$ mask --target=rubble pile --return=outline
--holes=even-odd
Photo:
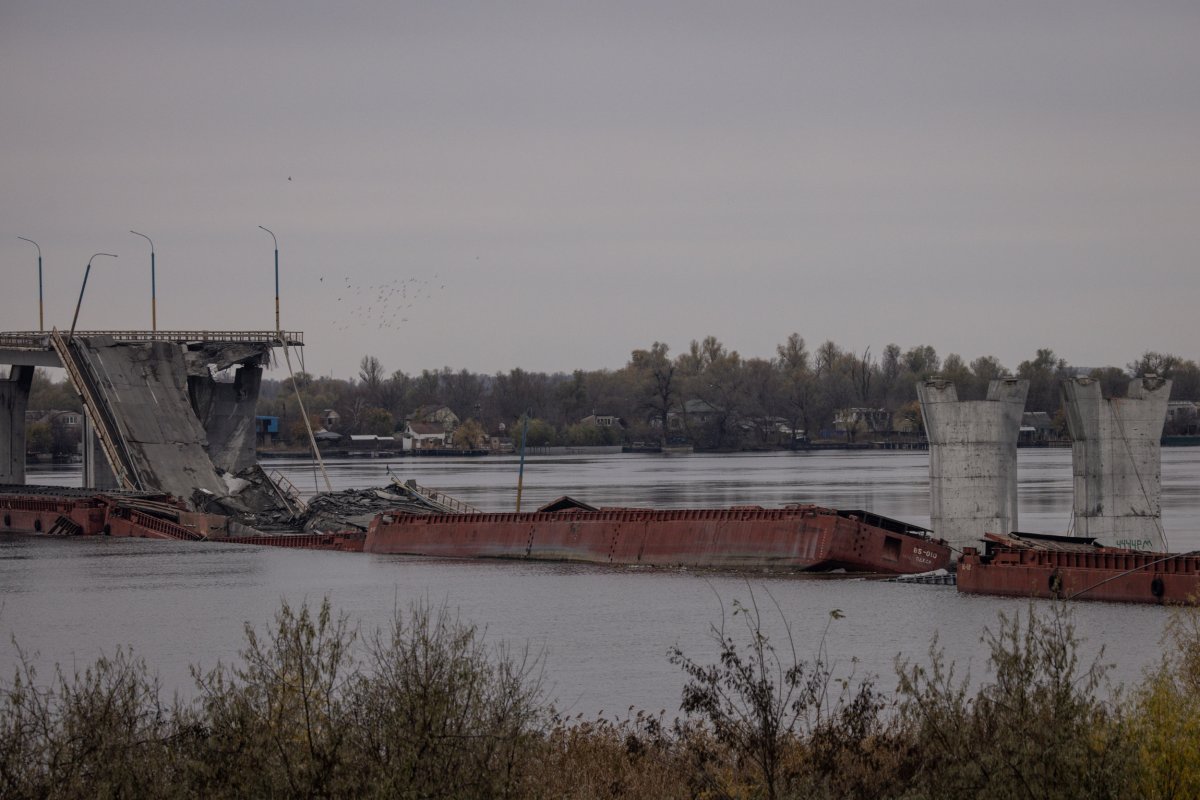
[[[363,489],[350,489],[329,493],[318,494],[309,500],[307,510],[296,520],[307,531],[333,531],[354,528],[366,530],[372,518],[378,514],[389,511],[398,511],[421,515],[444,513],[436,504],[413,493],[397,494],[394,486]]]
[[[296,496],[288,495],[256,464],[238,474],[223,476],[230,493],[218,496],[198,491],[192,497],[193,506],[199,510],[226,516],[230,519],[230,536],[249,536],[258,533],[343,531],[356,529],[365,531],[373,517],[382,512],[398,511],[414,514],[446,513],[445,507],[398,483],[378,488],[352,489],[316,494],[305,505]]]

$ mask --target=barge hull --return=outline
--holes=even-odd
[[[855,572],[912,573],[944,568],[950,562],[949,548],[913,527],[882,518],[812,506],[777,509],[746,508],[689,510],[610,509],[582,511],[416,516],[383,514],[372,521],[364,545],[365,552],[460,558],[500,558],[581,562],[602,564],[737,569],[826,570],[842,569]]]
[[[1179,555],[1101,548],[1093,552],[1071,552],[998,548],[986,556],[968,547],[957,565],[957,588],[962,593],[1055,599],[1075,599],[1152,604],[1175,604],[1196,603],[1200,594],[1200,558],[1194,555]]]

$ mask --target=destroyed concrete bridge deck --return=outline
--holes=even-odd
[[[185,346],[211,344],[232,344],[300,347],[304,345],[304,333],[293,331],[163,331],[109,330],[105,331],[75,331],[74,336],[82,338],[109,337],[116,343],[127,344],[156,342],[169,342]],[[29,331],[25,332],[0,332],[0,365],[58,367],[63,366],[51,343],[52,331]]]
[[[9,378],[0,384],[0,483],[24,483],[24,413],[35,366],[64,367],[84,406],[86,426],[84,439],[85,483],[93,487],[166,492],[188,501],[197,489],[219,496],[228,491],[219,474],[239,471],[254,464],[254,415],[262,371],[274,347],[303,345],[303,333],[268,331],[77,331],[69,340],[61,331],[0,333],[0,364],[12,364]],[[217,380],[214,373],[234,369],[232,380]]]

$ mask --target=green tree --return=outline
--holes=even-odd
[[[970,365],[974,387],[974,396],[980,399],[985,398],[989,387],[992,381],[1008,377],[1010,373],[995,356],[982,356],[972,361]]]
[[[970,369],[958,354],[952,353],[947,355],[941,366],[940,377],[954,384],[961,400],[972,400],[983,399],[982,395],[977,394],[978,385]]]
[[[677,401],[678,389],[676,378],[677,365],[670,360],[668,345],[655,341],[648,350],[633,350],[628,367],[639,377],[637,388],[639,408],[652,413],[659,421],[659,429],[665,442],[668,429],[668,418]]]
[[[934,347],[927,345],[917,345],[905,352],[902,358],[902,362],[906,370],[914,375],[918,380],[927,378],[938,373],[940,368],[940,361]]]
[[[814,376],[810,367],[810,357],[804,339],[797,333],[791,333],[785,342],[777,346],[776,353],[775,366],[780,375],[782,408],[792,430],[803,429],[807,435],[811,435],[812,420],[811,416],[816,388]]]
[[[50,423],[39,422],[30,424],[26,428],[26,453],[40,455],[52,453],[53,440]]]
[[[1069,374],[1069,369],[1065,360],[1057,358],[1051,348],[1038,349],[1034,359],[1021,362],[1017,369],[1017,377],[1029,381],[1029,391],[1027,396],[1026,409],[1032,411],[1042,411],[1053,414],[1061,407],[1060,384]]]
[[[384,370],[378,358],[366,354],[360,361],[359,378],[368,401],[377,405],[381,402],[381,392],[384,381]]]
[[[376,407],[371,407],[362,412],[359,428],[363,434],[372,434],[378,436],[392,436],[395,431],[395,422],[391,413],[385,409]]]
[[[484,447],[486,442],[487,436],[486,432],[480,424],[474,419],[466,419],[454,432],[452,438],[454,447],[461,450],[476,449]]]
[[[1118,708],[1103,701],[1101,694],[1108,668],[1102,662],[1103,653],[1087,666],[1079,663],[1080,642],[1068,609],[1058,606],[1049,614],[1038,614],[1032,606],[1024,617],[1001,614],[998,629],[984,632],[992,681],[982,683],[972,697],[968,679],[957,679],[934,642],[926,666],[900,664],[900,721],[906,727],[917,762],[908,796],[927,798],[1053,798],[1086,800],[1129,797],[1134,765],[1130,739],[1122,735]]]

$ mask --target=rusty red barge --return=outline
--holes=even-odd
[[[602,564],[725,569],[759,569],[863,572],[897,574],[925,572],[947,567],[951,553],[946,543],[931,537],[926,529],[863,511],[837,510],[810,505],[768,509],[755,506],[720,509],[657,510],[633,508],[595,508],[562,502],[531,513],[454,514],[419,516],[395,514],[378,515],[367,530],[365,552],[446,557],[493,558],[568,561]]]
[[[4,487],[0,494],[0,532],[153,538],[459,558],[500,558],[671,567],[906,574],[946,568],[951,550],[923,528],[864,511],[838,510],[809,505],[770,509],[753,506],[718,509],[659,510],[631,508],[597,509],[566,497],[531,513],[410,513],[395,511],[375,515],[366,531],[286,532],[230,537],[226,518],[217,514],[193,512],[166,494],[122,492],[102,493],[58,488]]]
[[[1096,545],[1094,539],[1021,533],[1007,535],[986,534],[983,553],[976,548],[965,548],[957,569],[957,590],[965,593],[1064,599],[1077,599],[1158,604],[1195,603],[1200,596],[1200,553],[1177,554],[1145,552]]]
[[[0,487],[0,532],[68,536],[103,536],[221,542],[312,549],[325,549],[361,552],[364,536],[362,531],[268,533],[248,536],[227,536],[227,519],[221,515],[191,511],[182,503],[164,493],[119,491],[92,494],[89,490],[52,487]]]

